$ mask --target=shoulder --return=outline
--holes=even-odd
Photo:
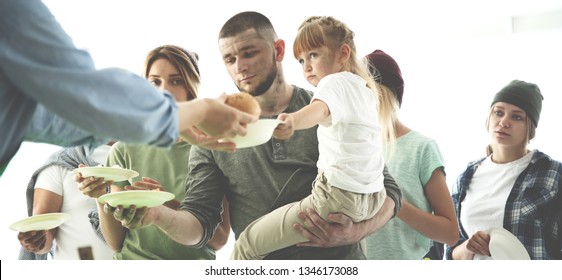
[[[411,130],[410,132],[404,135],[405,137],[405,139],[409,139],[412,141],[413,141],[421,143],[435,143],[436,145],[436,141],[432,138],[420,132],[415,130]]]
[[[317,86],[317,90],[318,90],[324,87],[328,87],[343,86],[347,85],[351,83],[355,83],[359,82],[364,84],[364,80],[362,80],[362,78],[355,74],[348,72],[338,72],[336,73],[330,74],[321,79]]]
[[[292,85],[294,90],[293,91],[294,96],[307,98],[311,98],[313,94],[313,92],[309,90],[303,88],[295,85]]]
[[[61,166],[56,164],[52,164],[45,167],[38,173],[40,177],[48,174],[62,176],[66,175],[66,173],[73,171]]]
[[[436,140],[430,137],[429,137],[422,133],[414,130],[413,130],[396,140],[408,147],[413,148],[421,152],[431,151],[440,153],[440,150]]]
[[[531,164],[538,164],[542,168],[546,168],[550,170],[555,170],[561,172],[562,172],[562,166],[561,162],[553,159],[548,155],[538,150],[536,150],[531,160]]]
[[[136,144],[131,144],[120,141],[118,141],[111,146],[110,150],[110,154],[117,153],[131,153],[135,151],[141,151],[154,148],[153,146]]]
[[[313,92],[309,90],[293,85],[293,95],[289,104],[288,107],[285,112],[292,112],[297,111],[301,108],[307,105],[311,102],[313,94]]]

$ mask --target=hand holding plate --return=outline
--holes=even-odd
[[[21,245],[26,251],[31,252],[38,252],[43,249],[46,243],[46,230],[39,230],[37,231],[20,232],[17,237]]]
[[[137,229],[146,226],[142,224],[143,217],[148,212],[148,207],[144,207],[137,209],[135,205],[133,205],[129,208],[124,208],[120,205],[114,208],[113,215],[115,219],[121,222],[122,226],[131,229]],[[105,212],[105,206],[104,209]]]
[[[163,187],[162,184],[156,180],[148,177],[144,177],[143,176],[142,181],[138,181],[134,182],[132,186],[125,186],[126,191],[127,190],[148,190],[161,191],[165,191],[164,185]]]
[[[279,123],[273,132],[273,137],[277,139],[284,140],[286,140],[290,138],[294,133],[294,120],[291,114],[283,113],[278,116]]]
[[[154,179],[146,177],[143,177],[141,181],[134,182],[133,186],[125,186],[125,189],[129,191],[132,190],[146,190],[161,191],[165,191],[165,188],[161,183]],[[174,199],[167,201],[163,204],[167,207],[175,210],[179,208],[180,202]]]
[[[82,178],[81,179],[81,174],[77,173],[74,178],[81,181],[78,185],[79,190],[85,195],[96,199],[105,194],[108,193],[108,190],[113,182],[114,181],[108,180],[104,180],[104,178],[96,178],[94,177]]]
[[[482,231],[478,231],[468,239],[466,244],[466,248],[469,252],[473,254],[477,254],[485,256],[491,256],[489,249],[490,235],[486,232]]]

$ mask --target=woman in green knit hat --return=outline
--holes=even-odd
[[[562,164],[536,149],[530,149],[528,145],[535,135],[535,131],[539,121],[543,97],[538,86],[524,81],[514,80],[498,92],[494,97],[486,126],[491,141],[487,148],[487,156],[470,163],[465,171],[459,176],[452,195],[457,216],[459,220],[460,238],[456,246],[446,247],[446,259],[531,259],[535,260],[562,259],[562,236],[560,232],[562,225],[562,196],[560,196]]]

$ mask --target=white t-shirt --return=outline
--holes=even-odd
[[[102,241],[94,232],[89,221],[88,214],[93,210],[97,209],[97,205],[95,199],[90,198],[82,194],[78,188],[77,184],[74,180],[72,171],[62,167],[53,165],[44,169],[37,178],[35,188],[39,188],[47,190],[57,194],[63,197],[61,212],[70,214],[71,218],[59,227],[56,236],[56,250],[55,259],[60,260],[79,260],[78,248],[83,247],[91,247],[94,259],[112,259],[113,253],[110,247]],[[98,148],[94,151],[93,158],[98,163],[105,163],[109,152],[109,146],[103,145]]]
[[[471,236],[478,231],[486,231],[495,228],[503,228],[503,221],[507,199],[517,178],[520,174],[529,164],[535,151],[531,151],[526,155],[515,161],[503,164],[492,163],[491,156],[485,159],[477,169],[471,181],[464,200],[461,203],[461,209],[460,218],[463,226],[468,235]],[[475,254],[474,259],[490,259],[490,257]]]
[[[384,188],[383,181],[383,175],[384,161],[380,126],[378,120],[376,95],[366,85],[366,81],[359,76],[349,72],[341,72],[326,76],[319,82],[311,103],[316,99],[325,102],[329,108],[331,116],[318,125],[319,159],[317,165],[319,169],[323,170],[328,181],[333,185],[341,189],[357,193],[372,193],[380,191]]]

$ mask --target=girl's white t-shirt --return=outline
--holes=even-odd
[[[319,159],[317,165],[324,173],[330,184],[344,190],[362,194],[379,192],[384,188],[383,181],[384,158],[381,135],[381,130],[378,119],[377,107],[377,97],[366,85],[366,81],[358,75],[348,72],[342,72],[326,76],[319,82],[311,102],[319,99],[328,105],[331,116],[318,125]]]

